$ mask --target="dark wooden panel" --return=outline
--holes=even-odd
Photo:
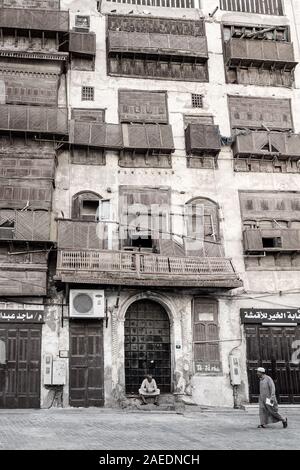
[[[173,138],[172,129],[171,125],[148,124],[142,125],[136,124],[122,124],[123,140],[124,149],[149,150],[159,150],[169,152],[174,151],[174,143]]]
[[[105,122],[105,109],[98,109],[78,108],[72,108],[71,111],[71,118],[77,121],[90,122]]]
[[[0,291],[3,296],[36,296],[34,295],[45,296],[47,292],[47,288],[46,284],[47,278],[47,270],[46,266],[43,270],[35,270],[33,266],[31,268],[27,265],[22,265],[21,263],[14,267],[0,266]]]
[[[140,32],[157,33],[180,35],[201,36],[205,36],[205,25],[203,19],[197,20],[190,20],[166,18],[148,18],[137,16],[128,17],[127,15],[108,15],[108,29],[114,31]]]
[[[274,66],[278,68],[294,69],[297,64],[295,58],[293,44],[288,42],[269,41],[267,40],[264,41],[260,40],[232,38],[227,42],[225,44],[225,60],[228,66],[258,66],[265,65],[270,67]]]
[[[97,222],[80,221],[62,220],[58,220],[58,246],[62,249],[100,249],[104,248],[103,244],[104,240],[99,237],[98,238],[97,229],[99,229]]]
[[[104,406],[104,368],[103,345],[103,321],[85,323],[78,321],[77,323],[73,322],[70,323],[70,405],[75,407]]]
[[[263,125],[271,129],[279,129],[288,130],[293,129],[293,125],[290,100],[286,99],[262,98],[255,98],[231,96],[229,98],[230,119],[232,128],[248,128],[261,129]]]
[[[3,179],[0,188],[0,206],[4,208],[23,209],[29,200],[31,210],[32,209],[50,209],[52,201],[52,192],[53,190],[52,181],[42,180],[36,180],[27,178],[29,180],[7,179]]]
[[[168,123],[167,99],[166,92],[157,92],[142,90],[119,90],[119,116],[120,122],[143,122]]]
[[[168,315],[161,305],[155,302],[146,300],[142,300],[134,303],[130,306],[126,313],[125,322],[125,371],[126,393],[132,393],[137,394],[143,379],[147,373],[152,374],[156,381],[161,393],[169,393],[171,390],[171,362],[170,339],[170,325]]]
[[[108,53],[120,53],[124,52],[131,53],[138,53],[167,56],[165,55],[184,56],[197,57],[198,60],[206,61],[208,58],[208,53],[206,37],[185,36],[164,34],[158,34],[142,32],[109,31],[108,36]]]
[[[219,126],[214,125],[202,124],[189,124],[185,132],[185,136],[187,152],[195,154],[210,153],[215,155],[219,153],[221,149],[221,142],[220,135]]]
[[[292,355],[295,350],[292,346],[295,340],[300,339],[300,327],[267,327],[256,325],[245,325],[245,329],[247,346],[247,365],[249,386],[250,402],[257,402],[259,395],[259,381],[256,374],[257,367],[261,366],[266,369],[266,373],[273,378],[276,388],[276,393],[280,403],[292,404],[300,403],[300,365],[291,363]]]
[[[15,152],[15,154],[10,154],[6,153],[0,153],[0,176],[8,178],[24,178],[33,179],[39,178],[50,179],[54,179],[55,163],[54,155],[50,156],[45,155],[42,159],[41,155],[37,156],[34,155],[22,154]],[[12,148],[16,149],[12,143]]]
[[[56,108],[32,106],[12,105],[0,105],[0,129],[3,130],[36,132],[56,134],[68,134],[68,114],[66,108]]]
[[[53,106],[57,106],[58,94],[58,87],[59,83],[58,78],[50,80],[45,78],[31,78],[29,79],[23,78],[19,80],[13,77],[9,77],[5,74],[0,74],[4,80],[5,84],[5,96],[7,104],[20,104]]]
[[[237,135],[233,147],[234,156],[242,156],[246,157],[257,156],[257,157],[276,156],[279,158],[291,158],[295,160],[300,160],[300,136],[297,134],[293,134],[282,132],[258,132],[253,131],[244,135]]]
[[[10,9],[12,8],[2,8],[0,11],[0,27],[7,28],[11,28],[28,29],[46,31],[69,32],[69,11],[49,10],[45,11],[41,10],[18,8]]]
[[[73,53],[86,55],[93,56],[96,54],[96,33],[87,33],[71,31],[69,37],[69,51]]]
[[[151,78],[156,78],[170,80],[195,81],[200,82],[208,82],[208,70],[207,63],[195,63],[195,60],[188,61],[187,58],[181,57],[180,60],[175,57],[169,57],[168,60],[157,55],[157,56],[148,57],[138,56],[133,57],[132,55],[124,57],[120,54],[113,57],[108,57],[108,67],[109,75],[118,76],[125,76]]]
[[[283,220],[287,221],[300,220],[300,193],[284,191],[264,191],[250,192],[240,191],[240,201],[243,220],[269,220],[274,222],[274,219],[278,221]],[[273,228],[280,228],[276,223]]]
[[[136,168],[172,168],[172,159],[170,154],[161,154],[157,155],[133,151],[126,151],[121,152],[119,158],[119,166],[123,167]]]
[[[40,389],[41,385],[40,378],[41,356],[41,326],[37,325],[27,326],[19,324],[9,325],[0,324],[0,339],[5,342],[6,348],[6,363],[4,367],[0,365],[0,397],[0,408],[40,408]]]
[[[106,165],[106,160],[105,151],[102,149],[90,147],[78,146],[73,146],[71,154],[71,161],[73,164],[90,165]]]
[[[60,8],[60,0],[0,0],[0,7],[3,8],[17,8],[22,7],[20,8],[37,9],[55,9],[59,10]]]
[[[31,211],[33,210],[22,211],[6,210],[0,209],[0,238],[5,239],[5,235],[1,233],[3,229],[9,225],[12,225],[12,232],[8,239],[22,240],[31,241],[29,240],[45,241],[50,239],[50,211]]]
[[[71,120],[70,125],[70,142],[76,145],[84,145],[94,147],[103,148],[120,149],[123,145],[122,130],[120,124],[112,124],[100,123],[77,121]]]
[[[195,372],[198,373],[221,372],[221,365],[218,338],[219,340],[218,321],[218,305],[216,301],[202,298],[194,298],[193,303],[193,346],[194,356]]]

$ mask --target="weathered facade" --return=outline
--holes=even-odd
[[[299,146],[300,118],[299,108],[300,8],[295,0],[222,1],[198,0],[152,2],[152,6],[115,1],[73,0],[0,1],[0,136],[0,407],[46,407],[61,400],[64,406],[117,406],[136,393],[146,371],[154,373],[162,393],[188,398],[199,404],[232,406],[257,400],[256,366],[263,365],[276,380],[280,401],[287,403],[300,403],[300,365],[297,361],[300,336],[300,235]]]

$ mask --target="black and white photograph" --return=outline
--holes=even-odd
[[[35,450],[46,454],[35,461],[58,465],[59,451],[67,451],[68,460],[90,469],[103,467],[134,470],[150,465],[201,465],[204,451],[300,451],[300,0],[0,0],[0,451],[26,462]]]

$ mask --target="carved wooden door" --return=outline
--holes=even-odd
[[[300,404],[300,363],[296,363],[297,351],[297,343],[299,350],[300,330],[300,326],[290,327],[279,327],[274,326],[272,327],[257,325],[246,325],[245,329],[247,345],[247,370],[248,374],[250,402],[257,402],[259,397],[259,381],[256,374],[257,367],[264,367],[267,374],[273,378],[276,388],[276,394],[279,402],[282,403]],[[300,352],[297,359],[300,360]]]
[[[16,324],[6,325],[0,325],[1,358],[0,369],[0,408],[40,408],[40,393],[41,381],[40,377],[41,351],[41,325],[20,325]]]
[[[102,321],[92,322],[84,322],[78,321],[70,324],[70,406],[83,407],[95,406],[99,407],[104,405],[104,371],[103,348],[103,325]]]
[[[162,306],[155,302],[148,300],[141,300],[132,304],[127,311],[125,321],[125,371],[126,393],[131,394],[137,394],[140,386],[146,374],[150,374],[154,377],[162,394],[171,392],[171,369],[170,346],[170,325],[168,315]]]

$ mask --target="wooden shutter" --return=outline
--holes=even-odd
[[[81,251],[79,250],[96,249],[102,249],[103,245],[103,240],[98,238],[97,231],[97,223],[95,222],[69,221],[71,220],[60,220],[58,224],[58,245],[59,249],[71,249]]]
[[[282,248],[288,250],[299,250],[300,252],[300,232],[299,230],[291,229],[282,229],[280,232],[281,237],[282,241]]]
[[[244,247],[245,251],[261,251],[263,250],[262,237],[261,230],[257,229],[250,229],[244,231]]]
[[[96,34],[91,32],[87,33],[88,32],[77,32],[71,31],[69,38],[69,51],[73,53],[82,54],[92,56],[96,55]]]
[[[195,371],[207,373],[212,372],[221,372],[221,367],[218,338],[219,340],[218,325],[218,305],[216,301],[202,298],[195,298],[193,302],[193,335],[194,355]]]

